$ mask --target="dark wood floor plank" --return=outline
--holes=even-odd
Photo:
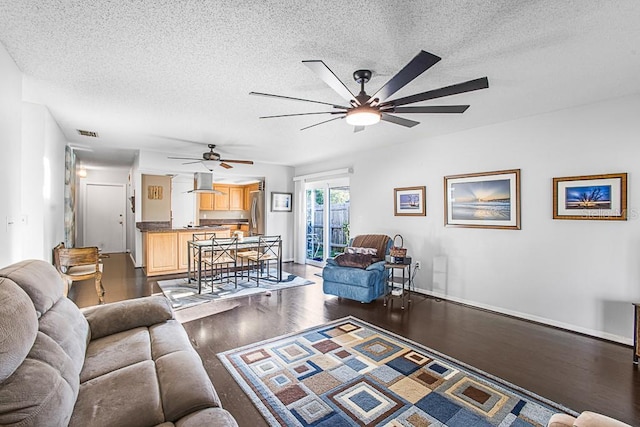
[[[235,416],[241,426],[257,426],[266,424],[255,407],[218,360],[217,353],[321,324],[328,321],[351,315],[431,348],[579,412],[587,410],[603,413],[633,425],[640,425],[640,374],[632,362],[632,349],[626,346],[454,303],[415,295],[409,308],[384,307],[381,301],[366,304],[324,295],[322,291],[322,279],[313,273],[321,271],[315,267],[286,263],[285,270],[314,281],[314,285],[273,292],[271,296],[259,295],[238,299],[238,305],[231,310],[183,324],[220,396],[223,406]],[[134,269],[127,254],[114,254],[105,261],[104,283],[106,303],[158,293],[157,281],[167,277],[147,279],[140,269]],[[93,284],[78,283],[73,286],[69,296],[81,307],[98,304]]]

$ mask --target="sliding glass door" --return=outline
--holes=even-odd
[[[349,241],[349,201],[350,203],[348,180],[344,178],[340,180],[307,183],[305,190],[306,224],[306,263],[322,267],[327,257],[334,257],[343,252]]]

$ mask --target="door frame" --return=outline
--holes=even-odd
[[[87,229],[87,203],[88,205],[87,187],[90,186],[117,187],[121,189],[121,208],[123,213],[122,240],[122,244],[123,252],[126,252],[126,231],[127,227],[126,202],[126,185],[117,183],[94,182],[88,181],[90,182],[82,182],[81,188],[82,192],[82,245],[86,246],[85,242]]]
[[[350,189],[350,181],[349,177],[340,177],[338,178],[334,178],[309,182],[305,182],[303,188],[303,192],[305,195],[302,199],[305,201],[304,212],[305,217],[303,221],[304,225],[303,233],[306,243],[306,191],[314,189],[323,189],[325,196],[325,202],[323,210],[323,234],[322,238],[323,244],[323,254],[325,254],[324,259],[329,254],[330,242],[330,226],[329,222],[330,218],[330,192],[332,188],[340,188],[345,187]],[[306,244],[305,247],[304,263],[307,264],[319,267],[324,267],[326,261],[319,261],[311,260],[306,257]]]

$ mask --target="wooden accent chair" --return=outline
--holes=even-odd
[[[100,260],[98,247],[66,248],[62,242],[54,248],[54,264],[66,285],[66,293],[68,291],[73,282],[91,279],[93,278],[95,282],[95,287],[100,304],[104,304],[104,297],[105,291],[102,284],[102,276],[103,266]]]

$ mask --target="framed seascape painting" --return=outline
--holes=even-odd
[[[516,230],[521,228],[520,223],[520,169],[447,176],[444,179],[445,205],[445,226],[457,227],[512,229]]]
[[[553,219],[592,220],[627,220],[627,173],[614,174],[596,175],[553,178]]]
[[[271,195],[271,211],[276,212],[292,212],[292,193],[288,193],[272,192]]]
[[[394,188],[394,216],[426,216],[426,186],[420,186],[418,187],[414,187]]]

